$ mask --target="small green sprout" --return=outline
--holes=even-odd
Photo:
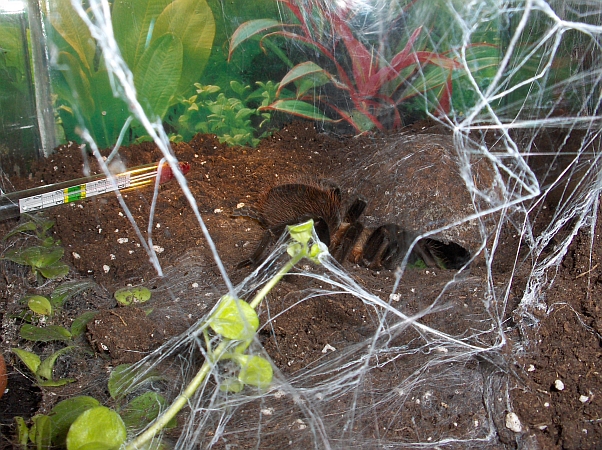
[[[76,380],[69,378],[53,379],[53,369],[57,359],[62,355],[74,349],[76,347],[70,346],[69,347],[65,347],[53,353],[43,361],[40,358],[37,354],[17,348],[13,348],[12,351],[16,354],[32,373],[35,377],[37,384],[43,387],[55,387],[64,385]]]
[[[54,279],[63,277],[67,275],[69,271],[69,267],[64,263],[60,261],[64,254],[64,249],[60,246],[60,242],[47,234],[54,224],[54,222],[37,218],[19,225],[4,236],[3,241],[12,236],[32,231],[42,244],[23,248],[8,250],[1,259],[9,260],[21,265],[26,265],[31,267],[32,271],[36,276],[40,285],[46,277],[46,279]]]
[[[49,299],[46,297],[39,295],[31,295],[26,298],[29,309],[35,313],[44,316],[49,316],[53,313],[53,309]]]
[[[114,298],[122,305],[127,306],[133,303],[143,303],[147,301],[151,298],[151,291],[147,288],[143,286],[136,287],[130,287],[118,289],[114,294]]]

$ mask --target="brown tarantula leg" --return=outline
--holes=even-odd
[[[344,221],[348,223],[353,224],[358,221],[359,218],[363,213],[367,205],[367,203],[363,199],[357,198],[350,206],[347,210]]]
[[[362,255],[363,263],[372,269],[377,270],[381,267],[381,257],[385,249],[390,245],[391,237],[395,235],[395,225],[390,224],[381,226],[374,230],[367,240],[363,247],[363,251]]]
[[[273,235],[270,230],[266,230],[264,233],[260,242],[257,246],[253,254],[246,259],[240,262],[235,268],[240,269],[251,266],[252,267],[257,267],[262,260],[263,260],[264,254],[268,246],[273,239]]]
[[[437,241],[431,240],[433,239],[420,239],[413,250],[423,261],[427,267],[436,267],[443,268],[441,265],[440,259],[437,254]]]
[[[338,238],[337,242],[333,243],[332,256],[339,262],[343,262],[347,257],[365,228],[359,221],[347,226],[342,236]]]
[[[265,222],[261,216],[261,215],[254,207],[250,206],[243,206],[245,207],[235,209],[230,216],[235,217],[244,217],[252,219],[258,221],[261,226],[265,228]]]

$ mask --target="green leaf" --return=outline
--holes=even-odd
[[[35,268],[41,268],[49,266],[59,261],[62,257],[64,253],[64,249],[61,247],[53,247],[33,246],[22,250],[21,255],[27,262],[27,264]]]
[[[123,126],[130,114],[126,105],[122,99],[114,96],[111,83],[106,69],[102,69],[90,75],[89,85],[90,87],[90,95],[94,102],[94,108],[90,112],[84,111],[80,111],[83,116],[87,118],[86,124],[99,147],[107,147],[115,145],[117,139]]]
[[[31,441],[35,444],[37,449],[46,449],[50,447],[51,443],[51,423],[50,418],[46,415],[37,415],[32,418],[33,424],[29,434]]]
[[[14,235],[27,231],[35,231],[37,227],[36,223],[33,221],[29,221],[18,225],[10,231],[3,237],[3,241]]]
[[[96,108],[95,101],[92,95],[92,90],[89,72],[84,70],[76,57],[66,52],[60,52],[58,56],[57,67],[61,72],[68,88],[62,90],[59,95],[63,99],[69,103],[71,107],[89,121]]]
[[[76,381],[75,379],[71,378],[59,378],[61,379],[53,380],[54,379],[42,381],[38,380],[37,384],[42,387],[59,387]]]
[[[14,417],[16,423],[17,433],[16,432],[18,445],[19,445],[23,448],[26,448],[29,440],[29,429],[26,424],[24,418],[19,416]]]
[[[23,265],[28,265],[28,261],[23,257],[23,251],[21,250],[10,250],[6,252],[5,252],[4,256],[1,258],[7,260]]]
[[[123,444],[127,437],[126,428],[121,418],[115,411],[103,406],[98,406],[85,411],[74,421],[69,430],[67,435],[66,442],[68,450],[79,450],[93,446],[109,449],[117,448]]]
[[[251,20],[241,24],[233,34],[230,43],[228,58],[229,60],[233,52],[241,43],[254,36],[274,28],[279,28],[284,27],[282,23],[273,19],[258,19],[256,20]]]
[[[66,399],[60,402],[53,407],[49,414],[52,425],[52,441],[54,445],[64,447],[67,434],[70,426],[77,418],[80,414],[89,409],[100,406],[100,403],[94,398],[87,396],[77,396]]]
[[[38,314],[47,316],[52,314],[52,306],[50,302],[46,297],[38,295],[34,295],[26,297],[28,306],[31,311]]]
[[[55,245],[55,241],[53,237],[49,236],[49,237],[44,238],[41,243],[43,247],[51,247]]]
[[[84,333],[86,329],[87,325],[98,313],[98,311],[88,311],[83,313],[75,319],[71,325],[70,330],[72,337],[74,338],[78,337]]]
[[[211,9],[205,0],[173,0],[163,11],[157,19],[153,33],[153,41],[168,33],[175,35],[180,39],[183,47],[183,61],[182,72],[177,91],[177,95],[182,95],[189,90],[191,85],[199,80],[211,53],[216,30],[214,17]]]
[[[238,393],[242,391],[244,387],[244,383],[236,378],[227,378],[221,383],[219,387],[222,392]]]
[[[226,295],[221,298],[217,307],[208,319],[209,326],[217,333],[229,339],[246,340],[251,339],[257,330],[259,325],[259,319],[254,309],[246,302],[240,299],[235,299],[228,295]]]
[[[249,385],[255,386],[261,389],[267,388],[271,384],[273,376],[273,369],[270,363],[263,357],[252,355],[238,355],[236,361],[241,365],[241,369],[238,378],[240,382]]]
[[[327,117],[317,108],[313,105],[299,100],[279,100],[268,106],[259,108],[260,111],[267,110],[278,111],[284,113],[290,114],[305,118],[321,121],[332,122],[336,122],[336,121]]]
[[[331,77],[329,73],[313,62],[309,61],[295,66],[284,76],[280,82],[278,90],[279,95],[281,90],[286,85],[292,82],[298,81],[305,78],[310,78],[310,82],[308,86],[305,86],[301,92],[298,90],[296,95],[300,96],[311,87],[315,87],[323,85],[327,83]]]
[[[57,0],[54,6],[55,13],[49,15],[52,26],[59,32],[61,36],[73,49],[78,56],[83,66],[90,70],[93,68],[93,63],[96,47],[89,30],[87,26],[78,13],[74,10],[70,0]]]
[[[167,402],[163,396],[153,391],[149,391],[131,400],[121,412],[121,416],[127,428],[142,429],[156,418],[166,406]],[[176,424],[175,416],[174,419],[168,423],[167,427],[172,429]]]
[[[72,350],[77,347],[72,346],[68,346],[61,349],[53,353],[49,356],[43,361],[42,361],[37,370],[36,373],[37,376],[46,380],[52,380],[52,373],[54,365],[57,359],[62,355]]]
[[[70,341],[72,337],[71,333],[63,327],[55,325],[51,325],[43,328],[34,326],[29,324],[23,324],[20,330],[20,334],[22,338],[30,341],[47,342],[56,340],[61,341]]]
[[[304,245],[307,245],[312,236],[314,222],[310,219],[309,221],[296,225],[287,226],[288,231],[292,239]]]
[[[76,295],[97,285],[94,282],[86,280],[79,280],[77,281],[70,281],[61,283],[51,294],[50,299],[53,307],[57,308],[61,307],[67,300]]]
[[[147,288],[143,286],[136,287],[130,287],[119,289],[114,293],[114,297],[120,304],[128,306],[132,303],[143,303],[147,301],[151,298],[151,291]]]
[[[150,0],[142,1],[120,0],[115,0],[112,9],[112,19],[114,34],[124,60],[132,70],[137,65],[145,50],[150,42],[150,38],[157,18],[171,0]]]
[[[250,89],[250,87],[248,86],[243,85],[243,84],[236,80],[232,80],[231,82],[230,80],[230,85],[233,91],[242,98],[244,96],[245,92],[246,91]]]
[[[135,87],[149,116],[163,118],[172,99],[175,94],[182,73],[183,49],[180,39],[173,34],[168,33],[155,40],[146,50],[135,67],[134,74]]]
[[[41,363],[41,360],[37,354],[25,350],[14,348],[10,350],[12,350],[21,360],[28,368],[31,372],[35,375]]]
[[[64,263],[60,261],[59,261],[47,266],[36,269],[47,279],[53,279],[60,278],[66,276],[69,272],[69,266]]]
[[[133,392],[145,384],[154,381],[161,380],[163,377],[155,370],[148,371],[144,373],[130,369],[131,364],[121,364],[113,369],[109,377],[108,384],[109,393],[113,399],[118,399]]]

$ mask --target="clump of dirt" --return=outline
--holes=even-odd
[[[44,214],[56,222],[51,231],[66,250],[65,260],[72,268],[69,278],[92,278],[100,287],[70,300],[57,320],[68,326],[82,311],[99,310],[78,346],[90,345],[94,354],[78,353],[60,371],[78,379],[78,383],[40,393],[30,380],[19,375],[24,369],[14,356],[8,357],[9,390],[0,401],[2,435],[7,436],[14,416],[30,417],[36,412],[47,412],[57,400],[83,392],[105,399],[107,371],[119,363],[137,361],[168,339],[183,332],[212,307],[226,289],[205,238],[183,192],[174,181],[161,186],[152,222],[150,218],[153,189],[128,191],[122,195],[139,228],[133,228],[114,195],[48,209]],[[377,179],[388,156],[377,157],[382,140],[370,136],[342,139],[320,133],[310,123],[296,122],[261,142],[257,149],[225,147],[214,136],[198,135],[190,143],[173,145],[176,158],[192,165],[186,180],[229,276],[235,284],[250,273],[236,266],[253,252],[264,231],[253,219],[232,216],[232,211],[254,204],[265,189],[290,180],[328,178],[343,187],[343,204],[348,205],[357,195],[367,200],[366,226],[395,222],[418,231],[443,219],[441,211],[466,213],[467,199],[457,187],[455,176],[435,168],[425,177],[415,175],[410,186],[391,176],[389,188]],[[506,371],[518,374],[507,405],[500,399],[494,410],[500,444],[512,449],[520,442],[534,442],[542,448],[596,448],[602,440],[602,381],[600,373],[601,296],[602,270],[589,262],[599,260],[601,224],[597,226],[593,250],[586,234],[576,240],[545,299],[550,308],[527,340],[536,344],[526,349],[522,361],[506,360]],[[278,315],[278,326],[260,336],[266,350],[282,374],[293,374],[323,357],[328,348],[345,348],[363,341],[374,332],[377,322],[373,312],[355,297],[315,298],[290,308],[302,289],[309,286],[301,277],[290,277],[280,284],[271,297],[270,314]],[[454,270],[417,269],[406,271],[393,301],[407,314],[415,314],[427,307],[444,291],[440,301],[450,307],[424,317],[424,323],[454,336],[481,330],[486,341],[488,317],[482,302],[486,283],[499,280],[485,280],[483,262],[477,260],[463,280],[454,281]],[[18,337],[20,300],[26,293],[51,292],[53,283],[40,287],[29,281],[25,270],[2,261],[0,268],[0,306],[3,354],[9,355],[9,347],[28,345]],[[415,393],[436,402],[438,418],[454,425],[459,437],[488,414],[473,384],[469,382],[452,394],[436,387]],[[28,177],[10,179],[17,190],[79,178],[84,167],[98,174],[96,163],[77,146],[69,143],[48,159],[37,163]],[[440,436],[440,424],[422,416],[421,402],[406,400],[388,439],[414,439],[417,426],[423,436]],[[395,272],[384,270],[378,272],[344,262],[344,267],[367,291],[388,296],[394,286]],[[494,276],[503,279],[513,268],[520,237],[510,227],[501,232]],[[150,303],[135,307],[117,307],[111,296],[116,289],[142,283],[153,291]],[[385,392],[404,374],[411,376],[412,360],[385,365],[370,379],[375,391]],[[160,160],[161,154],[153,144],[147,143],[120,149],[121,160],[128,168]],[[428,140],[449,142],[440,129],[423,123],[405,131],[415,136],[405,141],[404,153],[408,158],[419,157],[410,146]],[[425,219],[419,210],[403,211],[389,195],[403,196],[401,190],[421,192],[435,214]],[[512,325],[512,310],[521,299],[526,273],[518,272],[515,277],[507,308],[508,334],[520,345],[523,339]],[[443,240],[455,240],[473,252],[477,225],[443,236]],[[493,370],[491,362],[478,360],[462,369],[469,381]],[[456,412],[446,407],[463,395],[479,405],[473,415]],[[503,419],[511,405],[523,424],[522,432],[508,431]],[[143,246],[154,247],[164,275],[159,277]],[[52,343],[34,347],[37,352],[48,355],[61,345]],[[271,423],[276,437],[262,444],[283,444],[276,432],[287,427]],[[476,178],[478,183],[488,182],[488,168],[482,168]],[[18,222],[0,223],[0,234],[4,234]],[[411,175],[412,166],[399,169],[404,178]],[[429,195],[440,180],[438,200]],[[371,418],[366,417],[365,437],[370,435]],[[564,390],[554,388],[556,379],[563,380]],[[360,175],[372,160],[369,177]],[[340,405],[342,412],[350,406],[343,401]]]

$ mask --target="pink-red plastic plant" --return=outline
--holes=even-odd
[[[430,90],[434,91],[438,99],[437,113],[443,114],[449,111],[452,89],[452,72],[460,68],[460,64],[443,54],[416,49],[415,45],[424,28],[419,27],[410,34],[402,50],[387,60],[372,46],[363,42],[355,36],[349,24],[354,16],[350,8],[327,6],[319,1],[305,2],[303,9],[299,4],[299,0],[277,0],[291,11],[299,23],[286,23],[271,19],[261,19],[244,22],[234,33],[231,40],[229,54],[250,37],[264,34],[259,43],[263,48],[269,37],[280,36],[303,44],[317,51],[330,62],[331,69],[327,70],[313,61],[307,61],[294,65],[282,54],[291,68],[280,82],[277,100],[262,109],[279,111],[317,120],[346,120],[358,132],[368,131],[374,127],[384,131],[385,125],[380,121],[384,112],[393,111],[393,128],[402,125],[397,105],[415,95]],[[342,106],[331,96],[319,93],[318,88],[329,83],[342,92],[351,102],[352,108]],[[319,103],[336,112],[341,118],[331,119],[313,105]],[[433,65],[439,69],[427,77],[415,77],[416,73],[428,65]],[[287,96],[283,94],[284,87],[292,83],[296,84],[296,94]],[[332,44],[324,44],[324,35],[331,37]],[[343,42],[345,53],[337,46],[337,39]]]

